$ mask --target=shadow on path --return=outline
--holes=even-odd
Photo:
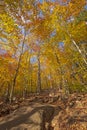
[[[13,118],[15,117],[10,117],[14,119],[10,121],[6,121],[3,123],[1,124],[0,122],[0,130],[9,130],[14,127],[16,127],[22,124],[26,124],[30,125],[31,124],[36,125],[40,125],[38,121],[38,118],[37,120],[36,118],[37,122],[35,120],[35,123],[33,119],[32,121],[30,117],[36,113],[36,112],[40,112],[38,113],[42,116],[40,117],[44,119],[42,119],[43,126],[44,128],[44,122],[48,122],[52,120],[52,118],[54,111],[54,107],[52,106],[47,105],[45,106],[44,106],[33,108],[34,109],[30,111],[25,114],[22,113],[22,115],[18,115],[20,116]],[[46,115],[47,113],[47,117]]]

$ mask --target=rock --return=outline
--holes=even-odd
[[[10,130],[41,130],[41,127],[39,125],[35,126],[33,125],[23,124],[18,127],[14,127]]]
[[[46,95],[42,96],[43,95],[37,95],[26,100],[25,100],[21,103],[17,103],[11,104],[11,106],[8,105],[10,104],[0,104],[0,114],[8,113],[8,109],[10,110],[15,110],[15,111],[7,116],[2,117],[2,118],[0,121],[0,130],[39,130],[78,130],[87,130],[87,95],[80,95],[74,94],[70,95],[67,97],[64,96],[66,95],[61,96],[60,97],[58,93],[57,95],[50,96]],[[13,111],[9,111],[11,112]]]
[[[11,114],[7,117],[5,118],[4,116],[4,121],[0,121],[0,130],[7,130],[5,129],[12,130],[48,130],[46,129],[50,130],[48,129],[51,128],[50,123],[51,122],[54,111],[54,107],[50,105],[42,105],[36,104],[36,105],[35,107],[35,103],[34,106],[30,107],[31,106],[25,107],[20,108],[14,112],[14,115],[13,113]],[[8,121],[7,119],[8,117]]]
[[[52,120],[54,112],[54,107],[50,105],[48,106],[46,106],[42,109],[44,109],[44,114],[43,112],[44,116],[43,114],[44,118],[44,122],[50,122]]]
[[[83,106],[82,102],[81,102],[77,100],[76,103],[76,107],[79,108],[83,108]]]
[[[13,111],[17,109],[18,107],[19,109],[19,105],[17,104],[12,106],[11,105],[10,110],[12,110]]]
[[[56,108],[54,113],[54,117],[51,123],[51,125],[54,129],[52,130],[59,130],[59,124],[58,120],[59,116],[59,112],[63,109],[59,106],[57,107]]]
[[[44,127],[43,124],[43,110],[40,110],[36,112],[29,118],[28,123],[29,124],[31,124],[28,126],[31,126],[31,130],[38,129],[36,130],[41,130],[42,127]]]

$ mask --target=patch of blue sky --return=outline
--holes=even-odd
[[[60,42],[59,41],[58,46],[62,52],[64,49],[64,42]]]
[[[39,0],[41,4],[43,1],[43,0]]]
[[[0,54],[5,54],[6,52],[6,50],[4,50],[0,49]]]
[[[84,8],[87,10],[87,3]]]
[[[7,39],[4,38],[0,38],[0,41],[7,42]]]
[[[30,63],[32,63],[33,64],[37,62],[37,56],[33,56],[32,58],[31,56]]]
[[[51,2],[55,2],[57,0],[50,0]],[[38,0],[42,3],[44,0]]]
[[[20,25],[18,26],[20,30],[21,28],[21,32],[23,35],[25,31],[23,26]]]
[[[56,30],[55,30],[49,35],[52,37],[56,35]]]
[[[44,16],[42,11],[40,11],[38,17],[43,18]]]
[[[29,50],[29,46],[26,44],[24,44],[24,49],[23,50],[24,52]]]

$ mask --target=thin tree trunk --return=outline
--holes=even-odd
[[[8,85],[6,89],[5,96],[5,101],[4,99],[5,103],[7,103],[9,102],[10,88],[10,83],[8,81],[7,84]]]
[[[70,33],[67,31],[67,33],[70,38],[70,39],[74,45],[77,49],[78,51],[81,55],[85,64],[87,65],[87,62],[81,50],[75,41],[72,37]]]
[[[72,36],[68,30],[66,24],[65,26],[66,28],[66,32],[72,42],[77,49],[79,53],[80,53],[85,64],[87,65],[87,62],[81,50],[75,41],[72,37]],[[61,22],[61,21],[60,20],[60,22]],[[64,22],[64,24],[65,24],[65,23]],[[61,25],[61,27],[62,27],[62,26]]]
[[[48,86],[50,86],[48,84],[47,77],[45,75],[46,86],[48,90]]]
[[[38,79],[37,84],[37,92],[40,93],[41,91],[41,72],[40,59],[40,50],[39,50],[37,58],[38,62],[38,77],[37,81]]]
[[[32,92],[32,64],[30,62],[30,56],[29,59],[29,70],[28,68],[29,72],[30,79],[29,77],[30,83],[29,81],[30,88],[30,92]]]
[[[72,39],[73,44],[74,44],[81,55],[85,64],[87,65],[87,62],[83,55],[81,50],[74,40]]]
[[[18,63],[15,74],[13,79],[12,86],[10,94],[10,100],[9,98],[10,102],[11,103],[13,99],[14,89],[16,84],[16,80],[18,75],[19,70],[22,57],[24,45],[26,34],[24,34],[24,36],[22,44],[22,48],[19,59]]]
[[[30,79],[30,91],[32,94],[32,85],[33,87],[32,83],[33,85],[32,80],[32,66],[31,64],[31,68]]]
[[[59,59],[55,51],[55,54],[56,60],[59,65],[60,69],[60,77],[61,75],[60,82],[60,89],[63,89],[63,74],[61,64]]]

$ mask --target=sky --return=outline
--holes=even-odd
[[[6,52],[7,51],[5,51],[1,49],[0,50],[0,54],[2,54]],[[55,35],[55,33],[54,31],[51,35],[53,35],[51,36]],[[87,11],[87,3],[86,6],[84,7]],[[58,1],[61,3],[62,0],[56,0]],[[38,1],[43,2],[43,0],[40,0]],[[53,3],[55,0],[51,0]],[[66,0],[69,2],[71,0]],[[24,33],[24,31],[22,29],[23,32],[21,33]],[[62,45],[61,43],[60,46]]]
[[[55,0],[58,2],[61,4],[63,1],[63,0]],[[66,0],[68,1],[64,2],[63,6],[64,5],[66,5],[70,0]],[[38,0],[42,3],[44,1],[42,0]],[[49,0],[53,2],[56,1],[54,0]]]

